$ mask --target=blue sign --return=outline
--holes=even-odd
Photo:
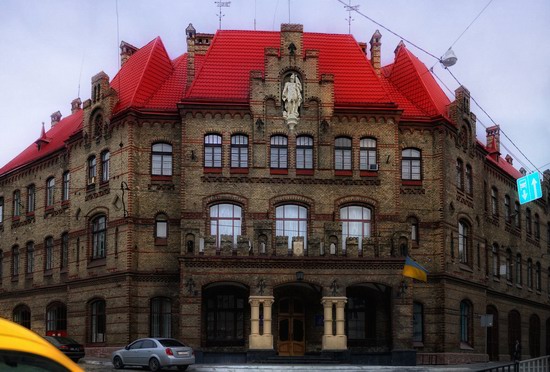
[[[519,198],[520,204],[524,204],[526,203],[542,197],[542,189],[540,179],[540,175],[537,171],[526,176],[517,179],[518,194]]]

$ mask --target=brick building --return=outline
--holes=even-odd
[[[280,32],[219,31],[214,35],[197,33],[191,24],[187,29],[187,53],[171,60],[159,37],[140,48],[121,43],[121,69],[112,81],[103,71],[92,78],[90,100],[74,99],[70,116],[53,113],[50,130],[43,129],[39,139],[0,170],[0,316],[12,319],[40,333],[65,333],[86,344],[88,354],[104,355],[140,336],[173,336],[196,348],[198,361],[259,360],[272,357],[313,355],[365,363],[396,364],[458,363],[508,359],[512,343],[521,339],[525,357],[550,353],[550,174],[545,171],[542,199],[519,206],[515,180],[522,176],[509,157],[500,157],[499,127],[488,128],[485,144],[476,138],[476,117],[470,110],[469,91],[460,86],[451,102],[422,63],[400,42],[392,65],[380,66],[381,36],[377,31],[370,40],[370,50],[351,36],[304,32],[301,25],[283,24]],[[401,276],[407,254],[429,270],[427,284]],[[482,314],[493,314],[492,328],[479,327]]]

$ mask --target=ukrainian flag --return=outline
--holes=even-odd
[[[407,255],[403,271],[403,276],[409,277],[415,279],[425,282],[427,282],[427,275],[428,271],[423,267]]]

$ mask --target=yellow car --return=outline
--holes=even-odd
[[[49,342],[32,331],[20,325],[0,317],[0,371],[32,371],[63,372],[83,372],[85,371],[72,361]]]

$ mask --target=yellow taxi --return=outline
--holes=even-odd
[[[36,371],[59,372],[83,372],[85,371],[72,361],[49,342],[32,331],[20,325],[0,317],[0,371]]]

